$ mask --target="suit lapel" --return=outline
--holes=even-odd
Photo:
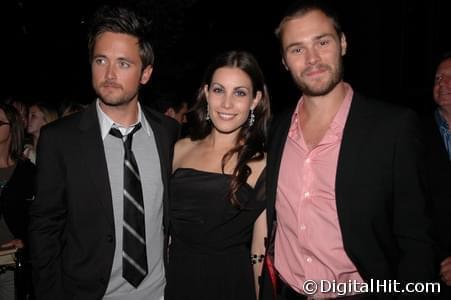
[[[337,165],[337,169],[335,187],[337,210],[340,222],[347,219],[349,208],[352,204],[349,200],[347,192],[353,180],[356,168],[358,168],[362,159],[371,159],[371,157],[361,157],[369,152],[361,150],[365,148],[371,126],[374,122],[374,116],[366,103],[366,100],[354,92],[354,94],[348,117],[345,125]]]
[[[448,167],[451,166],[451,162],[449,159],[448,153],[444,144],[443,138],[440,132],[439,128],[436,123],[435,118],[431,118],[428,120],[423,121],[426,125],[425,133],[424,134],[428,140],[428,145],[430,145],[429,149],[433,149],[433,153],[429,153],[435,158],[437,157],[443,161],[448,161]]]
[[[268,150],[267,175],[267,188],[268,192],[267,207],[267,211],[269,234],[273,230],[272,226],[275,219],[275,204],[277,191],[277,187],[281,160],[284,148],[291,122],[291,118],[294,111],[290,109],[282,114],[279,119],[275,120],[271,130],[269,152]]]
[[[171,149],[167,147],[171,144],[168,140],[168,136],[163,133],[167,132],[159,119],[155,117],[153,113],[149,110],[142,107],[147,121],[152,129],[155,139],[155,141],[159,157],[161,172],[162,180],[164,189],[163,200],[164,213],[163,222],[167,230],[168,226],[168,219],[167,217],[169,212],[168,201],[167,189],[168,185],[168,178],[171,171],[172,162],[171,159]]]
[[[114,226],[114,217],[113,213],[111,189],[109,179],[107,166],[103,142],[101,136],[100,127],[96,109],[96,105],[94,101],[83,113],[79,127],[81,131],[79,143],[81,151],[81,159],[85,161],[87,170],[91,181],[93,182],[96,189],[97,201],[100,201],[109,222]]]
[[[354,92],[354,96],[344,130],[337,166],[336,185],[336,192],[337,208],[341,214],[343,204],[346,199],[346,187],[352,179],[354,172],[354,168],[359,165],[363,148],[374,117],[372,113],[368,108],[366,104],[366,100]],[[282,114],[279,119],[275,121],[272,127],[270,145],[268,156],[268,175],[267,179],[268,199],[268,223],[270,227],[275,215],[275,202],[277,190],[277,185],[281,160],[291,121],[293,110],[289,110]]]
[[[143,111],[155,137],[155,141],[159,156],[160,165],[162,172],[162,177],[164,186],[166,186],[167,180],[167,175],[170,171],[168,166],[169,166],[170,153],[168,148],[169,142],[167,142],[168,137],[163,134],[167,131],[162,127],[161,121],[154,117],[154,116],[151,112],[144,108]]]

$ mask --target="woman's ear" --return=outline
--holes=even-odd
[[[252,110],[255,109],[255,108],[261,100],[262,96],[262,92],[261,91],[257,91],[256,95],[252,101],[251,108]]]
[[[203,88],[203,89],[206,99],[208,98],[209,92],[209,90],[208,92],[209,88],[207,84],[205,84]]]

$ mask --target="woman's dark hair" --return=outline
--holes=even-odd
[[[255,99],[257,92],[261,92],[262,98],[254,109],[255,121],[252,126],[249,126],[249,122],[245,122],[240,129],[235,147],[226,153],[222,160],[222,170],[223,174],[226,163],[232,158],[235,153],[237,156],[237,164],[234,169],[231,178],[229,193],[229,198],[234,206],[241,207],[241,205],[237,199],[236,194],[240,187],[246,183],[251,171],[247,164],[252,161],[263,160],[266,145],[267,127],[270,115],[270,111],[269,96],[266,87],[263,74],[258,63],[251,53],[243,51],[230,51],[217,56],[207,68],[198,92],[195,104],[188,115],[188,119],[191,125],[190,136],[191,140],[199,140],[204,138],[212,132],[212,123],[206,120],[207,112],[207,101],[204,86],[210,86],[214,74],[216,70],[223,67],[238,68],[248,75],[252,83],[252,94]]]
[[[9,123],[10,129],[11,141],[9,151],[9,155],[12,160],[16,161],[23,158],[24,129],[20,114],[14,106],[0,102],[0,109],[4,112],[7,119]]]
[[[97,10],[91,22],[88,37],[89,58],[91,62],[96,40],[102,33],[109,32],[120,33],[130,35],[137,38],[140,51],[140,56],[143,69],[149,65],[154,65],[154,53],[148,38],[151,22],[139,15],[134,11],[129,8],[121,7],[116,7],[105,5]]]

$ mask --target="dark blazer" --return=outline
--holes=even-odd
[[[426,176],[428,199],[430,199],[431,212],[433,217],[435,228],[436,237],[440,245],[440,252],[439,259],[442,260],[446,257],[451,255],[451,189],[450,185],[451,181],[451,162],[449,158],[437,125],[434,118],[430,117],[423,120],[424,124],[426,143],[426,151],[427,157],[425,169],[426,169]]]
[[[434,255],[433,246],[429,236],[429,222],[425,215],[425,200],[420,178],[422,147],[417,119],[414,113],[409,110],[367,99],[355,93],[344,130],[338,161],[336,180],[336,194],[337,210],[345,251],[357,268],[360,274],[366,280],[373,279],[395,279],[407,281],[432,281],[436,272],[433,265]],[[293,110],[290,110],[273,122],[270,138],[267,169],[267,192],[268,204],[267,208],[268,232],[272,233],[275,216],[275,203],[280,163],[290,124]],[[269,288],[266,269],[263,278],[264,284],[263,291],[264,299],[271,299],[271,287]]]
[[[423,119],[424,131],[426,142],[426,160],[425,171],[426,189],[428,197],[428,203],[434,226],[434,237],[437,243],[438,254],[437,266],[447,257],[451,257],[451,162],[449,158],[433,114]],[[451,287],[442,284],[440,299],[451,299]]]
[[[95,102],[84,111],[49,124],[41,130],[37,151],[37,197],[31,208],[30,233],[31,256],[34,273],[34,281],[37,299],[84,299],[101,299],[105,292],[110,276],[115,248],[115,234],[111,192],[102,138]],[[160,159],[164,189],[164,226],[167,231],[167,185],[171,170],[174,143],[178,135],[178,126],[176,122],[154,111],[143,108],[147,120],[153,130]]]
[[[11,176],[3,190],[0,197],[0,218],[4,218],[5,221],[14,238],[23,240],[26,244],[27,237],[28,217],[28,211],[29,205],[33,199],[35,194],[35,182],[36,170],[34,165],[28,160],[18,160],[15,168]]]

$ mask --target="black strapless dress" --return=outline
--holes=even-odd
[[[252,266],[250,260],[250,247],[254,222],[264,209],[265,205],[264,196],[264,171],[254,189],[248,185],[241,186],[236,196],[242,205],[241,209],[233,207],[227,196],[231,176],[186,168],[176,169],[171,179],[170,186],[170,202],[171,242],[169,254],[169,265],[167,271],[167,282],[165,300],[188,299],[199,300],[252,300],[256,298],[255,292]]]

